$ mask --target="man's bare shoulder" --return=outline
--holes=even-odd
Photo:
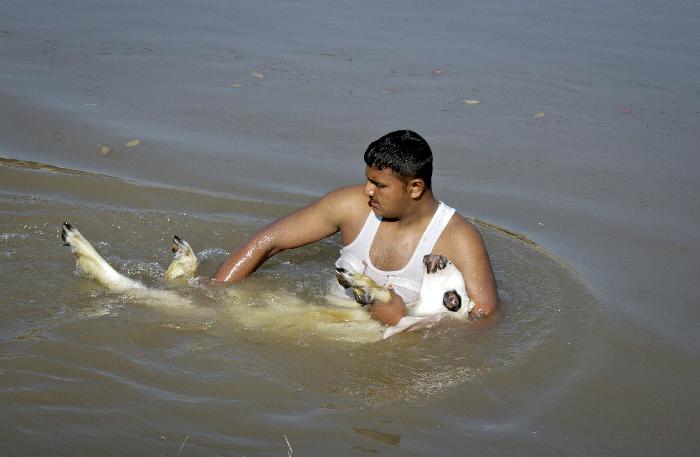
[[[474,224],[459,214],[455,213],[436,244],[434,253],[443,255],[449,258],[462,273],[469,296],[476,304],[473,315],[481,317],[491,314],[497,305],[498,301],[495,278],[486,246],[482,237]]]
[[[363,192],[363,185],[350,185],[333,190],[324,195],[321,199],[337,200],[338,202],[343,201],[350,202],[357,201],[361,200],[366,201],[367,199]]]
[[[318,203],[322,205],[332,212],[343,216],[354,217],[358,214],[363,213],[367,213],[369,208],[367,202],[367,197],[363,194],[363,185],[353,185],[340,188],[332,191],[323,196]]]
[[[364,192],[364,186],[360,185],[355,185],[337,189],[330,192],[320,199],[318,204],[322,206],[323,217],[330,219],[340,231],[345,245],[349,244],[357,235],[361,229],[371,209],[368,204],[368,199]]]
[[[443,232],[436,246],[440,251],[449,252],[457,252],[463,255],[467,255],[473,248],[483,246],[483,240],[480,233],[473,223],[460,214],[455,212]]]

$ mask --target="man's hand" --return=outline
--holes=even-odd
[[[402,298],[390,288],[391,296],[391,300],[387,302],[377,302],[372,305],[370,313],[372,318],[388,325],[396,325],[403,317],[407,315],[407,309]]]

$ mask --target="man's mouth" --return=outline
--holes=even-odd
[[[374,208],[378,208],[379,206],[379,204],[375,201],[371,199],[369,199],[368,203],[370,207]]]

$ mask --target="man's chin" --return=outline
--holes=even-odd
[[[372,210],[375,215],[385,220],[392,220],[396,217],[394,217],[386,213],[386,211],[380,207],[371,207]]]

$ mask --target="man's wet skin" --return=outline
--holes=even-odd
[[[235,282],[243,279],[255,271],[261,264],[274,255],[285,250],[300,247],[340,232],[343,246],[349,249],[362,249],[356,257],[368,267],[372,267],[378,275],[388,277],[394,272],[406,271],[406,275],[415,275],[415,266],[408,265],[441,204],[432,193],[430,185],[432,173],[432,153],[426,141],[416,133],[407,129],[390,133],[371,143],[364,155],[366,180],[364,185],[350,186],[332,191],[308,206],[300,209],[260,230],[229,256],[216,273],[215,282]],[[439,230],[426,248],[438,254],[449,254],[456,268],[464,278],[469,294],[486,314],[496,307],[497,298],[491,265],[483,241],[475,227],[444,204],[450,210],[446,220],[440,222]],[[420,291],[397,286],[389,303],[373,307],[373,316],[385,323],[393,324],[407,313],[403,295],[412,299]],[[379,218],[370,237],[351,247],[372,214]],[[445,263],[437,258],[429,268],[434,271]],[[420,277],[407,277],[407,281],[420,282]],[[456,307],[454,300],[448,299],[448,306]]]

